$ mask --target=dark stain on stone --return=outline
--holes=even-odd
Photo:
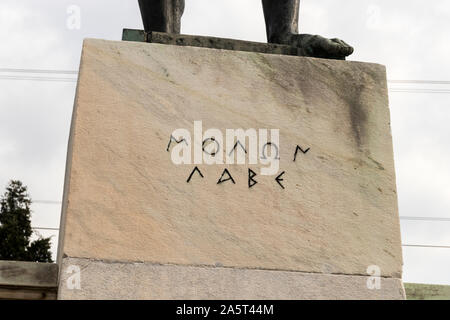
[[[263,75],[268,79],[270,80],[274,80],[276,73],[272,65],[267,59],[267,58],[262,55],[250,55],[249,58],[253,61],[254,65],[258,67]]]
[[[362,72],[353,68],[347,68],[347,66],[343,66],[338,70],[329,71],[331,72],[330,78],[336,79],[333,83],[336,87],[336,93],[345,103],[348,107],[349,119],[354,138],[355,141],[359,150],[362,151],[365,144],[365,139],[367,135],[368,123],[367,103],[365,97],[367,94],[367,89],[364,84],[368,82],[364,75],[366,71]]]
[[[354,85],[353,87],[347,88],[347,95],[345,95],[349,108],[351,125],[357,146],[361,151],[363,143],[363,140],[366,134],[367,116],[362,103],[361,98],[363,89],[363,85]]]
[[[171,76],[170,75],[167,68],[163,67],[162,67],[164,75],[167,77]]]
[[[378,168],[380,170],[385,170],[385,169],[382,165],[382,164],[375,160],[370,156],[368,156],[368,159],[374,163]]]
[[[394,258],[396,258],[396,256],[389,251],[385,249],[383,249],[384,252],[390,256]]]

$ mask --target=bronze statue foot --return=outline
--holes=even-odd
[[[318,35],[300,34],[291,34],[283,40],[284,43],[301,49],[304,56],[312,57],[343,60],[348,56],[352,54],[355,49],[342,40],[336,38],[330,39]]]

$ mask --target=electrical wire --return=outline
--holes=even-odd
[[[55,231],[59,231],[59,228],[54,228],[38,227],[32,227],[33,230],[40,230]]]
[[[20,80],[39,81],[59,82],[77,82],[77,78],[71,78],[51,77],[46,77],[26,76],[16,76],[4,75],[0,75],[0,79],[7,80]]]
[[[418,217],[406,216],[401,216],[400,218],[401,220],[418,221],[435,221],[446,222],[450,222],[450,218],[440,217]]]
[[[59,205],[63,203],[60,201],[44,200],[33,200],[32,203],[43,204],[48,204]]]
[[[0,68],[0,72],[13,73],[26,73],[45,74],[78,74],[78,71],[72,70],[55,70],[35,69],[28,69],[8,68]]]
[[[406,247],[423,248],[431,248],[446,249],[450,249],[450,246],[445,246],[431,245],[427,245],[413,244],[415,245],[409,244],[404,244],[401,246]]]

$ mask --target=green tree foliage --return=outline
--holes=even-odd
[[[21,181],[11,181],[7,187],[6,191],[0,200],[0,260],[26,261],[41,262],[53,262],[51,258],[50,243],[50,238],[40,238],[32,242],[30,239],[33,233],[31,226],[31,212],[30,207],[32,202],[27,192],[27,187],[23,185]]]

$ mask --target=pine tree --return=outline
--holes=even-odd
[[[0,260],[28,261],[39,262],[53,262],[51,258],[50,243],[50,238],[44,238],[40,237],[31,243],[30,239],[33,233],[31,226],[31,211],[30,207],[32,202],[27,192],[27,187],[23,185],[21,181],[10,181],[5,193],[0,200]]]

